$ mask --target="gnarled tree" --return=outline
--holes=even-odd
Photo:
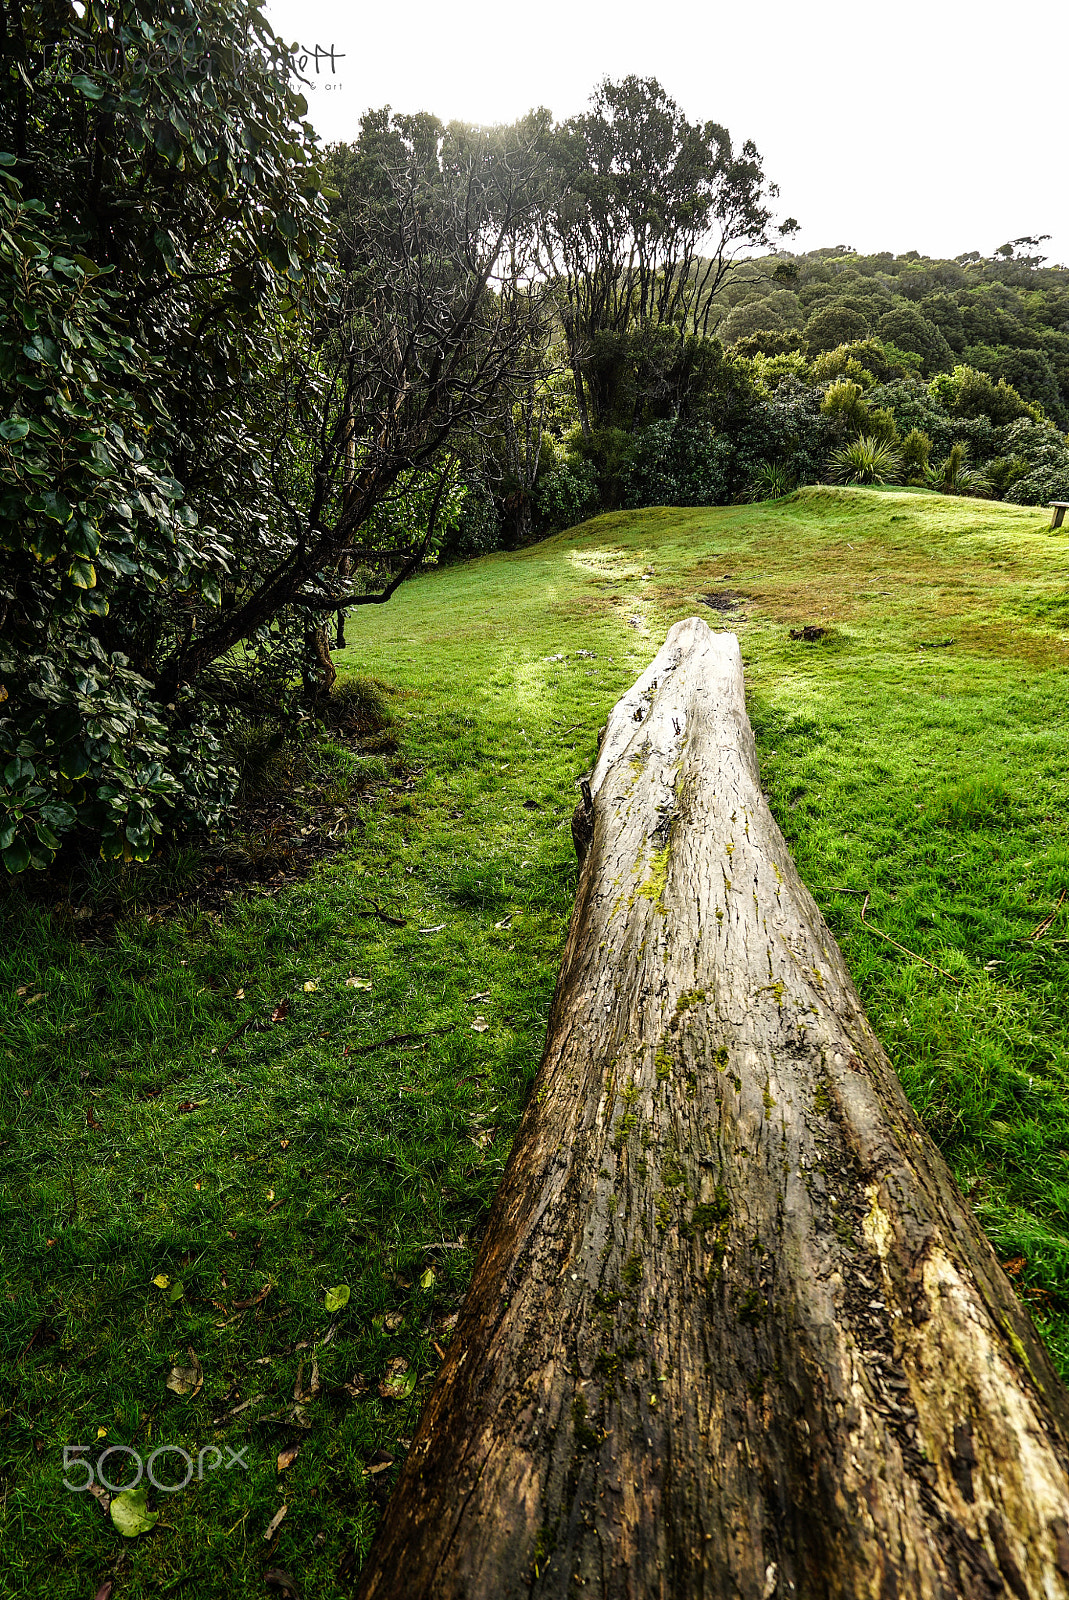
[[[836,944],[798,874],[762,795],[736,639],[693,619],[676,625],[656,660],[613,711],[574,831],[584,861],[541,1071],[501,1185],[466,1304],[364,1577],[361,1600],[473,1600],[590,1595],[664,1600],[1051,1597],[1069,1594],[1068,1399],[968,1206],[917,1120],[868,1022]]]

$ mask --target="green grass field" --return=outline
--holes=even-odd
[[[346,846],[295,887],[234,902],[228,915],[138,913],[138,878],[119,886],[130,909],[107,942],[82,941],[67,908],[42,913],[16,884],[3,901],[0,1375],[0,1595],[86,1600],[110,1577],[115,1600],[163,1595],[263,1597],[265,1567],[289,1570],[306,1599],[349,1595],[471,1272],[474,1248],[536,1068],[576,879],[568,821],[608,709],[652,657],[672,621],[695,612],[740,634],[765,788],[801,870],[840,942],[878,1033],[1065,1373],[1069,1376],[1069,687],[1069,540],[1046,532],[1046,512],[904,492],[807,489],[782,502],[717,510],[654,510],[605,516],[526,551],[425,574],[384,607],[355,612],[339,672],[376,678],[388,691],[408,772],[361,794],[355,764],[338,755],[332,780],[351,817]],[[149,1496],[159,1518],[150,1532],[124,1539],[94,1496],[64,1488],[64,1447],[136,1450],[217,1448],[182,1492]],[[103,1465],[112,1482],[128,1482],[132,1457],[114,1454]],[[154,1468],[168,1482],[185,1472],[174,1454]],[[348,1286],[344,1308],[326,1310],[327,1289]],[[789,637],[806,624],[827,630],[817,643]],[[244,1449],[241,1465],[211,1464]]]

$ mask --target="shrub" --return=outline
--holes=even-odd
[[[840,376],[848,377],[868,388],[875,382],[885,381],[897,375],[902,363],[893,359],[884,345],[878,339],[870,338],[838,346],[817,356],[812,364],[812,380],[818,382],[829,381]]]
[[[887,408],[877,408],[869,412],[866,431],[870,437],[874,437],[895,447],[900,443],[898,432],[893,412]]]
[[[1003,494],[1008,502],[1025,505],[1043,505],[1052,500],[1069,498],[1069,438],[1048,424],[1038,423],[1031,419],[1021,419],[1002,430],[1000,441],[1003,455],[1023,465],[1025,470],[1013,473]]]
[[[901,369],[903,374],[921,374],[924,363],[923,357],[915,352],[901,348],[891,340],[883,340],[882,345],[888,364],[893,368]]]
[[[985,473],[969,466],[967,448],[963,442],[959,441],[952,446],[946,458],[934,469],[929,470],[929,481],[932,487],[942,493],[983,497],[990,493],[990,485]]]
[[[482,474],[473,473],[464,487],[464,499],[455,530],[450,533],[443,546],[443,554],[474,556],[488,553],[499,548],[501,541],[501,525],[492,491]]]
[[[767,329],[736,339],[732,345],[733,355],[750,358],[760,355],[773,357],[797,354],[804,357],[808,349],[808,343],[804,335],[796,331],[782,331]]]
[[[830,385],[825,394],[820,407],[822,414],[828,417],[837,419],[853,428],[863,429],[869,419],[869,411],[862,398],[862,387],[852,379],[840,378]]]
[[[871,436],[860,435],[852,443],[834,453],[830,463],[834,480],[847,484],[881,484],[898,482],[901,470],[901,458],[887,442]]]
[[[931,453],[938,458],[947,453],[955,441],[966,442],[973,460],[982,461],[998,451],[998,436],[988,417],[984,416],[969,419],[949,415],[935,387],[944,380],[938,378],[931,386],[912,377],[877,386],[866,395],[866,403],[872,407],[885,407],[893,412],[899,434],[903,437],[915,428],[927,435],[931,442]]]
[[[932,447],[932,442],[928,435],[914,426],[902,439],[900,450],[903,469],[908,481],[916,480],[925,481]]]
[[[647,427],[636,437],[624,478],[623,493],[624,504],[630,507],[653,505],[708,505],[725,503],[728,497],[728,481],[726,471],[726,441],[717,439],[707,425],[675,422],[659,422]]]
[[[1026,457],[1019,455],[1002,455],[994,458],[986,464],[985,470],[993,493],[999,498],[1007,498],[1010,490],[1028,475],[1030,465]]]
[[[182,487],[148,451],[158,419],[131,396],[152,386],[153,364],[112,326],[113,294],[108,277],[83,257],[77,262],[52,247],[44,205],[22,199],[19,185],[6,172],[0,182],[0,289],[9,331],[0,346],[6,415],[0,425],[0,546],[5,552],[0,595],[6,626],[0,649],[0,850],[9,871],[49,865],[65,834],[80,826],[96,835],[103,856],[147,860],[166,813],[215,823],[232,795],[234,782],[215,736],[191,710],[158,704],[148,674],[162,607],[184,593],[218,603],[228,558],[222,542],[186,506]],[[164,726],[179,711],[177,729]]]
[[[959,363],[950,373],[937,376],[930,385],[931,392],[952,416],[971,418],[985,417],[997,428],[1020,418],[1029,417],[1039,421],[1039,414],[1027,405],[1015,389],[1002,378],[996,382],[988,374]]]
[[[566,461],[540,477],[536,493],[536,507],[541,518],[551,529],[561,529],[575,525],[594,513],[598,502],[597,470],[593,463],[573,458]]]
[[[750,498],[755,501],[779,498],[791,493],[796,486],[788,469],[782,463],[766,463],[759,468],[752,486]]]

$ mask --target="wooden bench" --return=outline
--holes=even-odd
[[[1066,512],[1069,508],[1069,501],[1047,503],[1048,507],[1053,510],[1052,520],[1050,526],[1050,532],[1061,526]]]

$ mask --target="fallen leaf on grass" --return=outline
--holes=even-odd
[[[285,1471],[293,1464],[299,1455],[300,1445],[296,1444],[286,1448],[279,1453],[276,1464],[278,1473]]]
[[[289,1573],[282,1569],[269,1569],[262,1574],[267,1588],[277,1590],[279,1594],[279,1600],[300,1600],[299,1593],[295,1581]]]
[[[90,1129],[98,1131],[101,1129],[102,1125],[95,1117],[91,1108],[86,1111],[86,1119],[87,1125]]]
[[[102,1513],[107,1514],[110,1506],[111,1499],[111,1495],[99,1485],[95,1483],[89,1486],[89,1492],[96,1499],[100,1506]]]
[[[393,1464],[396,1458],[385,1451],[380,1449],[375,1452],[363,1470],[363,1476],[375,1475],[384,1471]]]
[[[263,1573],[264,1581],[268,1588],[277,1590],[279,1594],[279,1600],[299,1600],[299,1593],[295,1581],[289,1573],[282,1569],[269,1569]]]
[[[510,927],[512,920],[512,914],[494,924],[495,930],[504,930]]]
[[[397,1311],[386,1313],[380,1313],[372,1317],[372,1325],[380,1332],[384,1327],[391,1332],[395,1331],[404,1323],[404,1313]]]
[[[258,1424],[271,1423],[300,1428],[308,1431],[312,1426],[312,1422],[307,1411],[301,1406],[294,1404],[281,1411],[273,1413],[264,1413],[255,1419]]]
[[[162,1273],[155,1276],[152,1281],[155,1286],[162,1290],[170,1287],[170,1278],[165,1274]]]
[[[353,1399],[359,1399],[368,1392],[368,1382],[364,1374],[360,1372],[355,1372],[350,1382],[340,1386],[340,1390]]]
[[[95,1595],[94,1600],[110,1600],[114,1586],[114,1580],[109,1579],[102,1583]]]
[[[416,1383],[416,1373],[409,1370],[408,1361],[398,1356],[388,1363],[385,1375],[378,1385],[378,1392],[384,1400],[405,1400],[412,1392]]]
[[[235,999],[240,1000],[245,998],[245,993],[244,988],[240,988],[235,991],[234,996]]]
[[[480,1033],[484,1033],[489,1030],[489,1025],[483,1016],[477,1016],[471,1024],[471,1030]]]
[[[469,996],[469,1003],[476,1002],[482,1002],[490,998],[490,991],[482,991]]]
[[[428,1267],[419,1279],[419,1285],[421,1289],[426,1290],[432,1288],[436,1280],[436,1274],[433,1267]]]
[[[283,1022],[287,1017],[289,1012],[289,998],[284,998],[273,1010],[270,1021],[273,1023]]]
[[[327,1289],[325,1293],[325,1309],[329,1312],[341,1310],[348,1304],[351,1292],[349,1286],[344,1284]]]
[[[180,1103],[177,1107],[178,1113],[187,1113],[202,1106],[208,1102],[202,1099],[191,1099]]]
[[[111,1500],[110,1513],[113,1524],[123,1536],[131,1538],[148,1531],[155,1525],[159,1514],[148,1510],[147,1505],[148,1486],[144,1485],[121,1492]]]
[[[372,981],[353,976],[349,976],[345,981],[345,986],[361,990],[372,990]]]
[[[188,1366],[173,1366],[165,1386],[173,1392],[181,1396],[197,1394],[203,1385],[203,1372],[200,1361],[190,1346],[189,1353],[192,1365]]]
[[[319,980],[308,980],[303,985],[303,991],[307,993],[312,993],[317,991],[319,987]]]
[[[286,1504],[283,1504],[275,1515],[271,1520],[264,1534],[264,1542],[270,1542],[277,1532],[287,1512],[288,1508]]]
[[[470,1142],[478,1148],[486,1148],[492,1143],[497,1131],[496,1128],[488,1128],[477,1131],[470,1138]]]

